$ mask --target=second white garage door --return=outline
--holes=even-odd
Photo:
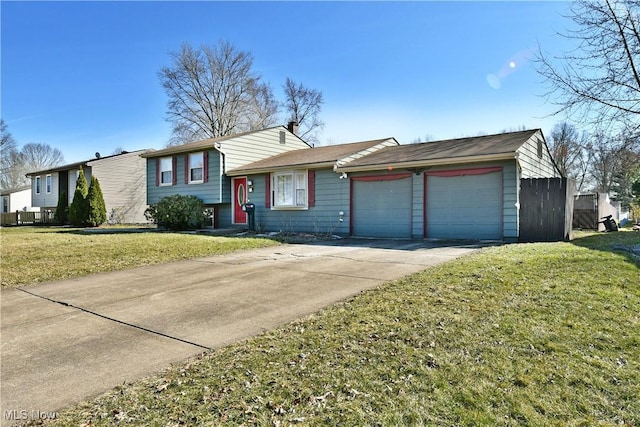
[[[426,237],[433,238],[470,239],[476,240],[501,239],[503,234],[502,203],[502,171],[495,171],[488,173],[469,175],[445,176],[429,175],[426,179]]]

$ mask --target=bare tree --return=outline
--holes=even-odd
[[[253,69],[253,57],[249,52],[237,50],[230,42],[220,41],[214,46],[203,45],[198,50],[185,43],[179,52],[170,53],[173,61],[171,67],[165,67],[157,74],[168,96],[167,120],[173,124],[173,130],[170,145],[195,140],[229,135],[235,133],[266,127],[275,124],[278,106],[269,87]]]
[[[0,118],[0,188],[5,189],[13,189],[25,185],[29,182],[24,175],[22,164],[23,164],[22,157],[17,147],[17,143],[12,135],[8,130],[8,125]]]
[[[61,165],[64,161],[64,157],[61,151],[46,144],[42,143],[28,143],[22,147],[21,152],[23,159],[23,167],[26,173],[34,172]]]
[[[550,142],[550,150],[557,166],[563,176],[573,179],[576,183],[576,190],[581,191],[586,180],[589,164],[587,160],[587,151],[585,147],[587,143],[585,134],[580,135],[576,128],[566,122],[563,122],[555,125],[551,133]]]
[[[571,5],[570,16],[577,28],[560,35],[577,43],[575,49],[556,57],[550,57],[541,51],[538,55],[538,71],[545,79],[549,85],[547,97],[559,107],[556,113],[577,114],[581,121],[593,124],[609,126],[615,133],[623,128],[634,133],[640,132],[640,0],[577,0]]]
[[[4,120],[5,119],[0,119],[0,148],[3,151],[7,149],[16,149],[17,144],[11,133],[8,131],[8,127]]]
[[[298,83],[287,77],[283,87],[285,94],[285,101],[282,103],[288,115],[288,121],[293,121],[298,123],[299,127],[299,136],[308,142],[313,143],[318,143],[318,131],[322,129],[324,124],[319,117],[322,105],[324,102],[322,92],[318,90],[308,88]]]
[[[433,136],[431,134],[427,134],[423,137],[419,137],[414,139],[409,143],[412,144],[417,144],[425,142],[430,142],[434,140]]]
[[[0,188],[5,189],[13,189],[29,184],[29,179],[24,175],[27,173],[42,170],[59,165],[64,162],[64,158],[60,150],[53,148],[46,144],[38,143],[30,143],[23,146],[21,150],[18,150],[16,141],[8,131],[7,126],[4,120],[0,119],[0,134],[1,164]]]

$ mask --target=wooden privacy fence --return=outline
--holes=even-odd
[[[566,178],[530,178],[521,180],[520,203],[520,228],[519,241],[524,242],[558,241],[571,239],[575,185],[573,181]]]
[[[54,212],[50,211],[40,212],[35,212],[15,211],[17,212],[5,213],[0,214],[0,225],[4,226],[29,225],[56,224],[54,217]]]

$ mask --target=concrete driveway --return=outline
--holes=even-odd
[[[6,425],[28,416],[46,416],[69,405],[95,396],[125,382],[135,380],[209,349],[230,344],[307,315],[329,305],[386,282],[472,252],[478,245],[443,246],[420,241],[383,241],[346,239],[322,244],[293,244],[183,261],[36,285],[1,292],[1,398],[2,424]]]

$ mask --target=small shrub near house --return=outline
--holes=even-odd
[[[69,207],[69,220],[72,225],[77,226],[83,226],[87,217],[87,212],[86,197],[88,193],[88,186],[83,169],[80,166],[73,199],[71,204]]]
[[[68,199],[67,192],[61,192],[56,209],[55,216],[55,220],[58,224],[63,225],[68,222],[69,210]]]
[[[173,230],[190,230],[203,227],[206,219],[204,206],[202,201],[196,197],[191,195],[187,196],[181,195],[173,195],[162,198],[156,205],[151,205],[145,212],[145,218],[161,227]]]
[[[106,208],[100,185],[98,179],[94,176],[91,177],[91,184],[87,196],[87,214],[86,225],[93,227],[96,227],[106,222],[107,219]]]
[[[92,176],[90,188],[87,186],[87,182],[82,168],[80,168],[77,181],[73,200],[69,208],[69,221],[73,226],[80,227],[96,227],[106,222],[106,207],[100,185],[98,179],[94,176]]]

